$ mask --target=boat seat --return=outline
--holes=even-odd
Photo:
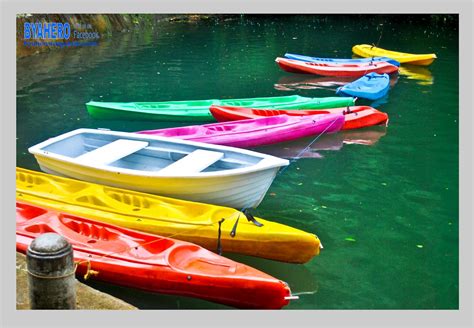
[[[189,154],[175,162],[160,170],[159,173],[165,175],[176,175],[198,173],[202,171],[224,157],[224,153],[212,151],[198,149]]]
[[[103,146],[81,155],[75,158],[76,162],[82,164],[105,165],[110,164],[148,146],[148,142],[144,141],[140,141],[123,139],[119,139],[114,141]]]

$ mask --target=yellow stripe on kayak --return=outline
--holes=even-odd
[[[255,218],[264,225],[260,228],[248,221],[243,213],[231,208],[180,200],[106,186],[51,175],[25,169],[16,168],[16,183],[17,199],[40,206],[128,228],[161,235],[195,243],[214,251],[216,251],[219,221],[224,218],[221,228],[222,251],[244,254],[292,263],[305,263],[320,252],[320,240],[313,234],[281,224],[258,218]],[[240,215],[235,237],[231,237],[230,233]]]
[[[426,66],[431,64],[436,58],[436,54],[415,54],[405,53],[387,50],[370,45],[366,44],[362,44],[353,46],[352,50],[354,54],[363,57],[387,57],[395,60],[401,63],[406,63],[416,65]]]

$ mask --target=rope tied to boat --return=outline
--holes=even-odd
[[[225,218],[222,218],[222,219],[218,221],[218,231],[217,248],[217,253],[220,255],[222,255],[222,251],[221,236],[221,226],[222,224],[225,220]]]
[[[91,263],[89,259],[87,262],[87,267],[86,272],[84,276],[84,280],[88,280],[91,276],[96,276],[100,273],[98,271],[94,270],[91,269]]]
[[[282,169],[277,173],[277,176],[283,174],[290,165],[302,157],[300,156],[309,149],[323,134],[327,132],[338,119],[339,118],[335,118],[326,128],[313,139],[309,142],[305,148],[300,151],[297,155],[290,160],[290,164]]]

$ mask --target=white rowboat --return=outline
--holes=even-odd
[[[90,182],[182,199],[238,208],[238,209],[256,207],[261,202],[280,168],[289,164],[288,160],[247,150],[224,146],[201,143],[170,138],[112,131],[89,129],[78,129],[44,141],[28,149],[33,154],[44,172],[78,179]]]

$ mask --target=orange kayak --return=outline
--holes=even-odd
[[[18,251],[25,253],[33,239],[44,233],[53,232],[64,236],[73,247],[75,260],[78,264],[76,274],[81,275],[91,273],[92,278],[114,284],[156,292],[194,297],[241,308],[276,309],[286,306],[293,297],[287,284],[269,275],[243,264],[225,258],[209,251],[195,244],[127,229],[96,221],[46,209],[26,203],[16,201],[16,246]]]
[[[221,122],[273,116],[285,114],[289,116],[302,116],[322,114],[344,114],[345,121],[342,130],[356,129],[361,128],[388,123],[388,115],[369,106],[353,106],[341,108],[337,108],[318,110],[284,110],[262,109],[256,109],[231,106],[211,106],[210,111],[217,121]]]

